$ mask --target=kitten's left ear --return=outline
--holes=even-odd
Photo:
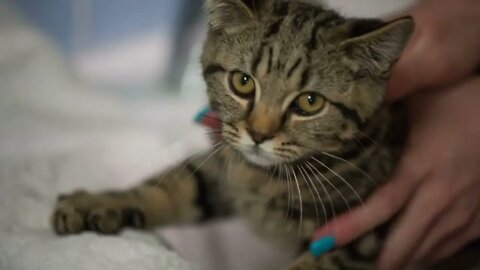
[[[216,30],[221,30],[227,32],[233,32],[238,29],[240,29],[250,23],[259,20],[262,15],[269,7],[273,0],[206,0],[206,4],[210,28]]]
[[[354,21],[350,27],[348,32],[349,38],[339,45],[345,54],[347,62],[351,65],[353,69],[358,71],[363,70],[368,72],[370,76],[385,78],[389,75],[393,64],[397,61],[413,33],[414,27],[414,22],[412,17],[406,17],[387,23],[377,20],[360,20]]]

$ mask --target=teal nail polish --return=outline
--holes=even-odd
[[[330,236],[326,236],[310,244],[310,250],[311,254],[317,257],[335,248],[336,243],[336,239],[334,237]]]
[[[207,115],[211,112],[211,108],[210,110],[209,106],[204,106],[195,116],[194,121],[198,123],[202,123],[206,115]]]

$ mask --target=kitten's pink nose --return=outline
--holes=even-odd
[[[258,145],[264,142],[265,141],[273,138],[273,136],[260,133],[252,129],[247,129],[248,134],[249,134],[256,145]]]
[[[258,145],[267,140],[272,139],[280,127],[281,123],[281,112],[278,107],[266,104],[258,103],[253,109],[247,120],[246,127],[247,127],[247,131],[250,135],[253,141]]]

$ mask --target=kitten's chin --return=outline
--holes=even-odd
[[[241,149],[240,151],[246,160],[256,165],[263,167],[270,167],[276,164],[278,164],[278,160],[277,160],[273,157],[264,151],[260,150],[261,151],[253,151],[249,149]]]

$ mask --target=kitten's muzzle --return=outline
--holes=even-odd
[[[272,139],[275,136],[260,133],[250,128],[248,128],[246,129],[252,140],[257,146],[265,141]]]

